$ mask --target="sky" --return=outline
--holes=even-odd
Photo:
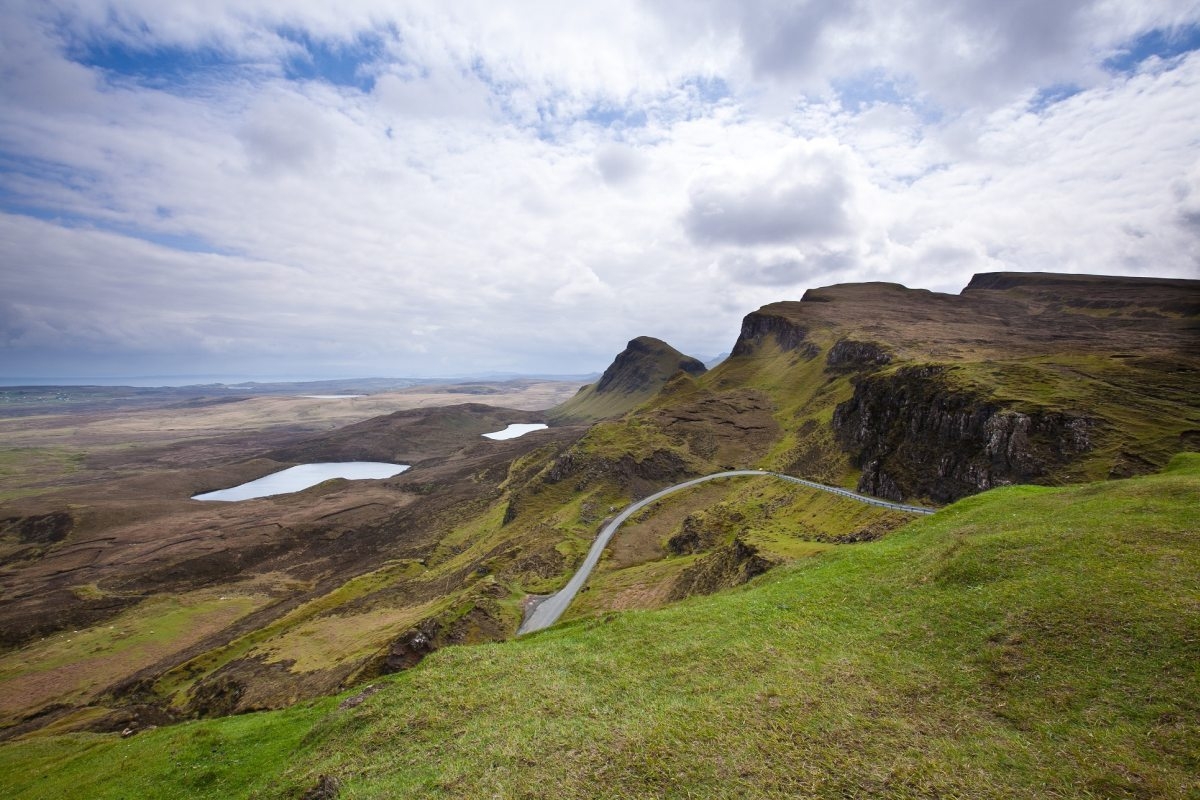
[[[603,2],[338,0],[0,0],[0,377],[219,375],[242,377],[446,376],[491,373],[581,374],[601,370],[634,336],[652,335],[703,359],[731,349],[744,315],[769,302],[799,299],[808,287],[873,280],[956,293],[978,272],[1010,270],[1200,278],[1200,1],[1196,0],[607,0]]]

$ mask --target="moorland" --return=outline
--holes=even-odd
[[[980,274],[957,296],[876,283],[825,287],[748,314],[728,359],[711,369],[652,337],[636,337],[595,383],[420,387],[344,400],[195,396],[136,408],[115,397],[57,411],[34,398],[0,420],[4,465],[0,494],[0,700],[0,783],[10,796],[263,796],[609,796],[1186,797],[1196,792],[1200,747],[1199,473],[1192,452],[1200,447],[1200,281],[1020,273]],[[623,527],[560,625],[529,637],[513,638],[531,600],[562,587],[605,522],[632,501],[689,478],[742,468],[769,470],[941,510],[925,519],[759,476],[711,481],[642,509]],[[413,468],[386,481],[330,481],[295,494],[217,505],[187,499],[298,463],[343,460],[395,461]],[[504,442],[480,437],[511,423],[543,421],[551,428]]]

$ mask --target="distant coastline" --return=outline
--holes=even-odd
[[[125,386],[139,388],[147,388],[225,385],[234,386],[255,383],[307,383],[354,379],[339,379],[304,377],[265,377],[192,375],[174,376],[151,376],[90,377],[67,376],[63,377],[28,376],[0,377],[0,386],[8,387],[27,386],[33,387],[52,386],[101,386],[110,387]]]

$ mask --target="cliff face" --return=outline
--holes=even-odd
[[[807,359],[817,355],[818,349],[810,342],[806,341],[807,333],[806,329],[783,316],[770,313],[769,307],[745,316],[737,341],[731,352],[732,357],[746,356],[756,351],[767,341],[772,340],[785,352],[798,351]]]
[[[862,472],[858,491],[897,500],[907,497],[926,497],[936,502],[949,502],[996,486],[1035,481],[1090,450],[1097,421],[1084,416],[1046,410],[1024,413],[962,390],[951,388],[942,379],[944,368],[933,366],[907,367],[889,375],[865,377],[858,382],[853,397],[835,408],[832,421],[836,437]]]
[[[888,497],[947,501],[1010,482],[1056,483],[1130,476],[1152,471],[1200,439],[1200,409],[1195,402],[1200,374],[1200,281],[1045,273],[993,273],[979,275],[958,295],[906,288],[892,283],[845,284],[808,290],[800,301],[774,302],[746,316],[732,357],[698,383],[716,393],[760,388],[778,423],[774,448],[754,451],[751,459],[731,460],[834,482],[846,481],[854,468],[860,470],[859,490]],[[661,414],[683,405],[659,404]]]

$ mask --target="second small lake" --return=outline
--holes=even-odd
[[[543,423],[514,423],[508,425],[505,430],[481,434],[486,438],[497,440],[504,440],[516,438],[537,430],[545,429],[549,426]]]
[[[352,480],[389,478],[404,472],[410,466],[380,462],[326,462],[294,466],[249,482],[230,488],[194,495],[192,499],[206,501],[238,501],[300,491],[330,479],[341,478]]]

